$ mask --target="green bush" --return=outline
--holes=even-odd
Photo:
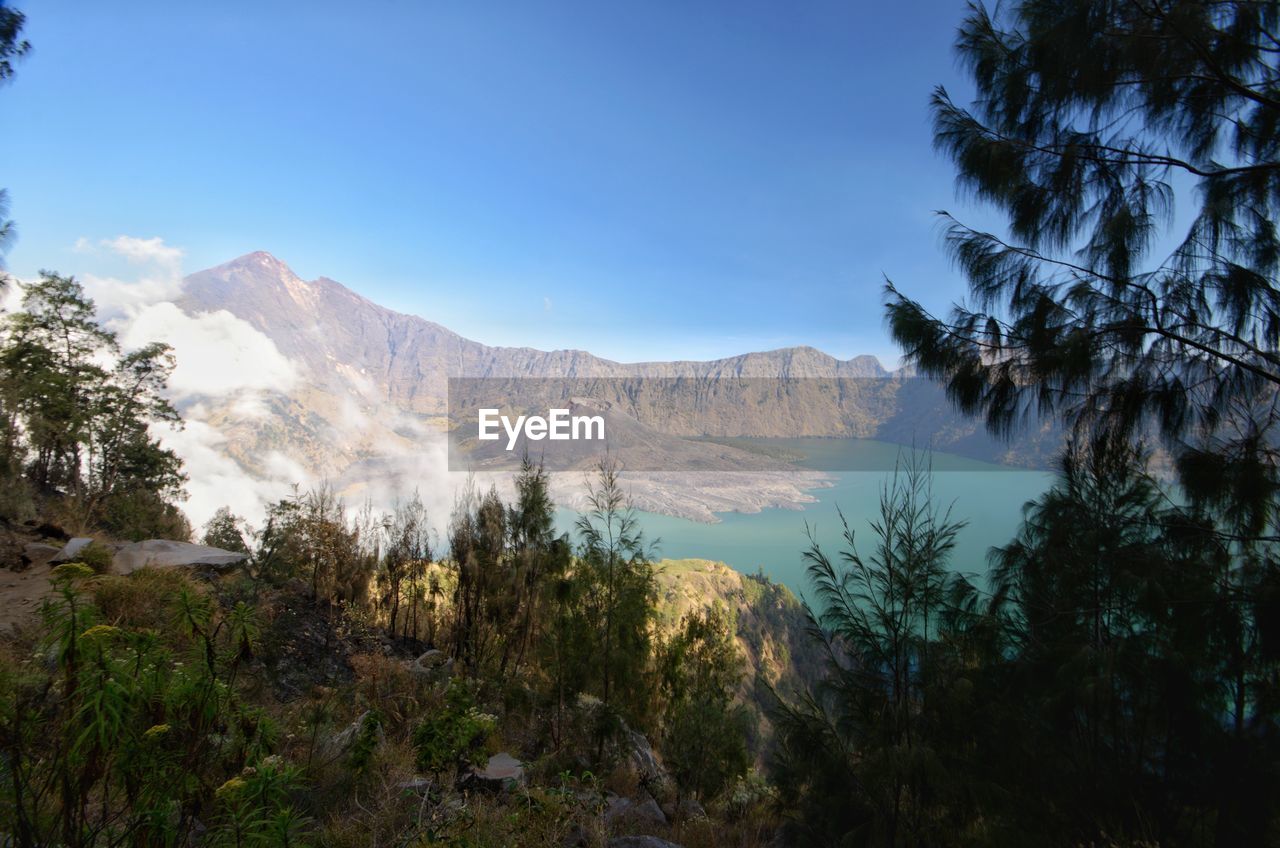
[[[114,554],[110,549],[96,542],[92,542],[81,550],[76,557],[77,561],[89,566],[97,574],[106,574],[111,571]]]
[[[209,597],[181,586],[165,594],[153,579],[153,601],[168,603],[170,624],[164,632],[106,623],[77,578],[90,570],[83,562],[60,565],[53,595],[43,606],[44,628],[38,654],[53,663],[9,661],[0,653],[0,738],[4,739],[5,759],[0,765],[0,820],[16,845],[191,845],[197,823],[181,810],[206,809],[203,847],[298,845],[310,823],[296,808],[300,770],[275,753],[282,737],[276,724],[263,710],[243,701],[233,681],[257,625],[239,607],[224,614]]]
[[[417,768],[437,775],[452,767],[464,764],[481,749],[486,738],[496,725],[496,718],[479,711],[465,686],[454,680],[449,686],[443,707],[425,718],[414,731],[413,738]]]

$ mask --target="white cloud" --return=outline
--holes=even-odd
[[[20,308],[23,295],[22,286],[29,282],[13,276],[6,276],[3,289],[0,293],[0,314],[7,314]]]
[[[156,263],[170,266],[180,266],[184,253],[183,249],[165,244],[161,237],[143,238],[121,235],[113,239],[102,239],[96,245],[120,256],[134,264]],[[95,248],[84,238],[79,238],[75,245],[77,252],[90,252]]]
[[[226,396],[248,391],[274,390],[283,392],[294,386],[298,378],[297,369],[277,348],[272,340],[244,321],[225,310],[188,316],[173,302],[159,302],[144,306],[120,328],[121,343],[127,348],[135,348],[156,340],[172,345],[178,363],[170,381],[170,388],[177,397]],[[242,401],[252,406],[253,400]]]
[[[182,506],[197,533],[220,506],[228,506],[237,514],[246,516],[253,522],[260,521],[267,505],[290,495],[295,484],[306,486],[311,483],[304,471],[286,460],[272,462],[269,476],[261,477],[250,474],[225,452],[226,435],[203,421],[189,419],[182,430],[160,429],[155,433],[164,446],[173,450],[182,458],[189,481],[187,485],[188,497]]]
[[[145,239],[121,235],[113,239],[104,239],[94,242],[82,237],[75,244],[75,252],[101,257],[110,264],[111,257],[121,257],[131,266],[144,266],[141,275],[127,281],[118,277],[90,272],[80,274],[79,278],[87,294],[94,300],[101,318],[116,330],[121,319],[127,319],[146,305],[177,298],[181,293],[183,249],[165,244],[159,237]]]
[[[422,431],[414,450],[393,449],[353,467],[333,482],[353,510],[368,502],[376,513],[389,512],[417,492],[428,514],[429,524],[437,534],[444,534],[454,503],[454,495],[465,482],[468,474],[448,471],[447,443],[442,433]]]
[[[313,483],[303,466],[279,453],[261,459],[262,475],[249,473],[226,452],[226,435],[205,420],[212,407],[229,403],[235,414],[251,420],[270,414],[262,396],[267,391],[286,391],[297,384],[297,370],[268,337],[226,310],[188,315],[174,303],[181,295],[184,251],[158,237],[140,238],[123,235],[106,240],[79,239],[74,248],[108,269],[121,259],[136,269],[121,276],[84,271],[77,276],[97,306],[100,319],[116,333],[125,351],[159,340],[172,346],[178,363],[169,381],[170,397],[184,405],[185,427],[179,431],[160,426],[155,435],[182,458],[189,481],[183,508],[197,531],[223,504],[257,521],[267,505],[289,494],[295,484],[305,487]]]

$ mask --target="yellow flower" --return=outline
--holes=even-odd
[[[233,777],[220,786],[215,792],[215,797],[221,800],[228,800],[238,794],[246,785],[246,781],[240,777]]]
[[[118,628],[110,625],[104,625],[100,624],[89,628],[81,634],[81,639],[109,638],[119,632]]]

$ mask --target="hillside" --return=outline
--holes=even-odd
[[[768,747],[772,731],[766,715],[773,699],[772,690],[786,696],[811,685],[821,676],[822,658],[807,634],[808,618],[799,600],[788,588],[760,576],[741,574],[723,563],[701,559],[664,559],[654,567],[659,587],[657,610],[660,626],[669,631],[686,615],[719,603],[732,613],[736,629],[736,642],[744,663],[744,675],[737,695],[751,712],[755,732],[748,744],[758,758]]]

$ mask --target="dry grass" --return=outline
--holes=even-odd
[[[172,600],[183,588],[199,590],[199,585],[183,571],[176,569],[158,569],[144,568],[125,576],[115,575],[103,575],[93,580],[90,587],[95,605],[102,611],[104,621],[113,625],[135,629],[163,630],[169,621]]]

